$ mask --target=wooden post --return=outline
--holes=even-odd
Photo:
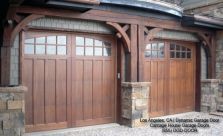
[[[137,55],[138,57],[137,52],[137,25],[131,24],[130,31],[131,47],[130,46],[131,52],[130,57],[129,62],[130,60],[130,77],[129,81],[132,82],[137,82]]]
[[[140,82],[144,82],[144,49],[145,45],[144,38],[145,40],[144,35],[144,27],[146,26],[140,25],[138,27],[138,81]]]

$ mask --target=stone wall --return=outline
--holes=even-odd
[[[0,130],[0,136],[23,136],[24,132],[25,134],[25,129],[24,125],[25,125],[24,117],[25,111],[24,106],[25,108],[24,101],[24,92],[28,89],[25,87],[19,86],[21,87],[0,87]]]
[[[216,78],[219,79],[223,80],[223,31],[219,31],[218,33],[217,31],[217,40],[216,55]]]
[[[219,110],[219,106],[221,105],[222,95],[222,90],[220,88],[221,83],[220,80],[216,79],[206,79],[201,81],[201,111],[204,112],[215,112]]]
[[[145,123],[141,122],[140,123],[140,119],[148,119],[148,103],[149,87],[150,83],[144,82],[134,82],[136,83],[130,82],[124,82],[122,83],[121,102],[121,110],[122,124],[131,127],[137,127],[145,125]]]

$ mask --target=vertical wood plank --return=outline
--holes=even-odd
[[[33,97],[34,106],[33,104],[34,112],[34,124],[44,124],[45,122],[45,116],[44,118],[45,113],[44,96],[44,60],[35,60],[34,63],[34,85],[33,83],[34,89],[33,93],[34,99]]]
[[[67,93],[67,62],[66,60],[57,60],[56,65],[56,108],[56,114],[57,122],[62,122],[67,121],[67,103],[66,99]]]
[[[102,117],[102,84],[103,86],[102,81],[103,83],[102,79],[102,75],[103,67],[102,63],[104,62],[101,61],[94,61],[93,68],[93,118],[98,118]]]
[[[55,60],[46,60],[45,67],[45,105],[46,123],[54,123],[56,121],[55,108],[56,110],[55,103],[56,105],[55,101],[55,97],[56,93],[55,94],[56,88],[56,79],[55,75],[56,71],[55,69],[56,65],[55,64]]]
[[[84,89],[84,93],[83,96],[84,102],[83,100],[84,104],[83,102],[84,118],[85,120],[90,119],[92,119],[92,107],[93,109],[92,104],[93,101],[92,96],[92,81],[93,64],[91,60],[87,60],[85,61],[84,62],[84,87],[83,85]]]
[[[144,36],[145,38],[144,33],[144,27],[146,27],[142,25],[138,25],[138,81],[140,82],[144,82],[144,78],[145,74],[144,75],[145,62],[144,64],[145,60],[144,62],[145,57],[144,53],[145,47]]]
[[[74,64],[73,67],[75,67],[75,72],[73,72],[72,77],[74,77],[75,80],[74,80],[72,84],[75,85],[73,89],[73,96],[75,96],[75,99],[72,99],[72,111],[73,109],[72,114],[73,112],[72,116],[75,116],[76,114],[76,120],[81,120],[85,119],[83,117],[84,114],[83,109],[83,90],[84,92],[83,84],[84,72],[83,74],[84,70],[84,61],[80,60],[76,60],[76,61],[73,60],[72,64]]]
[[[23,72],[22,80],[22,84],[28,88],[28,90],[25,94],[25,98],[26,102],[25,103],[25,114],[26,112],[25,120],[27,125],[30,125],[34,123],[33,120],[34,122],[33,118],[34,120],[33,113],[34,115],[33,110],[34,110],[33,107],[33,61],[32,59],[28,59],[23,61],[23,65],[22,70],[23,70],[22,74]]]

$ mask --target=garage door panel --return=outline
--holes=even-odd
[[[31,59],[28,59],[23,61],[23,68],[22,66],[23,71],[27,71],[23,73],[22,80],[24,85],[27,86],[28,90],[25,94],[25,100],[29,102],[26,102],[25,104],[25,109],[29,109],[30,110],[26,110],[26,114],[25,118],[26,124],[33,124],[34,120],[33,122],[33,100],[32,102],[33,98],[33,62],[35,62]]]
[[[26,132],[57,129],[69,127],[91,125],[105,123],[110,123],[115,121],[115,99],[114,97],[116,89],[115,68],[116,70],[116,49],[115,40],[110,36],[96,36],[85,34],[78,36],[75,34],[67,34],[55,32],[24,32],[24,39],[22,49],[22,84],[28,87],[28,93],[26,93]]]
[[[74,80],[72,80],[72,84],[74,85],[72,90],[74,99],[72,99],[72,116],[77,118],[75,119],[78,120],[82,120],[84,119],[83,104],[83,93],[84,89],[83,86],[84,76],[83,78],[84,61],[80,60],[75,60],[77,61],[73,61],[73,68],[75,68],[72,77],[76,79]]]
[[[52,123],[56,121],[56,101],[55,97],[56,93],[56,62],[55,60],[46,60],[45,63],[45,95],[48,97],[45,97],[46,113],[46,123]]]
[[[194,70],[195,64],[194,59],[191,54],[195,55],[195,49],[191,46],[186,43],[177,42],[173,42],[152,41],[146,45],[145,50],[145,66],[144,70],[145,74],[145,81],[152,82],[151,86],[149,104],[149,113],[152,117],[164,115],[171,114],[179,113],[194,110],[195,82],[195,77]],[[156,54],[157,52],[161,52],[161,54]],[[161,46],[164,45],[164,48]]]
[[[34,72],[33,70],[34,78],[33,91],[34,99],[33,97],[34,101],[33,101],[34,103],[33,105],[34,109],[34,124],[44,124],[45,122],[45,112],[44,97],[45,99],[44,90],[44,60],[35,60],[34,63]]]
[[[83,94],[83,104],[84,116],[84,120],[91,119],[92,119],[92,108],[93,110],[92,103],[92,90],[93,92],[92,87],[93,83],[92,82],[92,75],[93,70],[92,61],[84,61],[84,80],[83,89],[84,87]]]
[[[57,122],[62,122],[67,121],[67,89],[67,60],[57,60],[56,63],[56,116]]]
[[[111,117],[112,109],[112,93],[111,93],[113,89],[112,90],[111,82],[114,81],[111,77],[111,73],[113,73],[113,70],[111,66],[111,61],[104,61],[103,72],[103,80],[104,84],[103,91],[103,117]]]
[[[101,60],[97,61],[94,61],[93,74],[93,116],[94,120],[96,118],[100,118],[102,115],[102,96],[103,88],[102,84],[103,80],[103,75],[101,71],[103,71],[103,61],[99,61]]]

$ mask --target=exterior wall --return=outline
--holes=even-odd
[[[19,35],[17,35],[14,41],[13,48],[12,46],[11,51],[10,66],[10,85],[18,85],[19,83]]]
[[[207,79],[207,57],[205,51],[205,50],[202,46],[201,49],[201,79]]]
[[[219,31],[218,33],[217,31],[217,40],[216,55],[216,78],[219,79],[223,80],[223,31]]]
[[[0,135],[3,136],[23,136],[24,132],[25,134],[25,129],[24,125],[25,125],[24,117],[25,111],[24,106],[25,108],[24,101],[24,91],[28,90],[24,87],[0,87],[0,126],[1,124],[0,131]]]

